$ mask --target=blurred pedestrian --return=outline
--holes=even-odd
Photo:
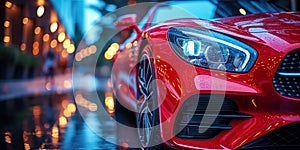
[[[53,50],[50,49],[47,54],[45,60],[45,62],[43,67],[43,71],[46,77],[46,83],[45,83],[47,87],[47,83],[49,82],[49,78],[50,76],[50,81],[51,85],[54,85],[54,78],[55,62],[55,55],[53,51]]]

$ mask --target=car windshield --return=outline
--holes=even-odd
[[[151,25],[153,25],[164,22],[168,20],[183,18],[199,18],[209,20],[234,16],[243,15],[254,14],[266,12],[282,12],[287,10],[279,7],[274,3],[264,0],[205,0],[201,0],[199,1],[180,1],[168,2],[160,4],[154,11],[152,20],[147,20],[149,13],[144,17],[139,24],[142,29],[147,22]]]
[[[144,31],[148,24],[151,26],[170,20],[174,19],[187,18],[199,18],[208,20],[212,20],[220,18],[224,18],[228,17],[253,14],[268,12],[279,12],[290,11],[286,8],[282,8],[277,5],[277,3],[284,3],[288,1],[284,0],[271,0],[273,1],[265,0],[199,0],[195,1],[171,1],[165,2],[158,4],[158,7],[152,7],[148,12],[141,20],[138,24],[138,27]],[[130,37],[125,41],[130,41],[136,37],[136,32],[133,32]],[[151,19],[150,17],[153,12],[153,18]]]

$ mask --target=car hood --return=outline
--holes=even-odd
[[[276,32],[280,30],[292,30],[299,29],[300,25],[300,13],[263,13],[265,14],[260,14],[244,16],[232,17],[221,19],[219,21],[225,24],[236,27],[242,30],[253,33],[254,32],[271,32],[275,31]],[[259,30],[262,29],[264,30]]]
[[[291,44],[300,42],[300,13],[267,13],[263,14],[259,14],[246,16],[236,17],[227,18],[219,20],[219,22],[250,33],[254,36],[255,36],[265,41],[265,38],[268,37],[282,39],[279,41],[284,41],[289,43]]]

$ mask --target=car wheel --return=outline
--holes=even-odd
[[[143,50],[140,55],[138,64],[137,73],[137,106],[136,121],[137,125],[138,137],[140,141],[141,146],[145,149],[156,149],[161,146],[161,140],[159,126],[155,127],[157,125],[159,125],[159,109],[157,108],[158,104],[157,99],[156,85],[155,80],[154,67],[153,63],[150,58],[151,58],[151,49],[148,44]]]

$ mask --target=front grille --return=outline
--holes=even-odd
[[[261,137],[250,143],[245,145],[246,146],[241,147],[241,149],[268,149],[266,148],[273,149],[300,149],[300,122],[296,122],[298,123],[294,123],[286,125],[275,130]]]
[[[211,139],[213,138],[223,131],[232,129],[232,126],[229,124],[231,120],[236,119],[250,118],[253,116],[238,112],[238,106],[231,99],[225,98],[221,108],[220,112],[215,108],[210,109],[208,113],[205,113],[207,107],[210,100],[210,95],[196,95],[189,98],[182,106],[177,116],[175,124],[174,133],[178,133],[175,131],[180,131],[176,136],[177,138],[184,139]],[[216,117],[216,118],[212,125],[205,123],[200,124],[204,116],[211,117]],[[211,102],[218,102],[219,99],[224,98],[220,96],[214,96],[217,100],[211,100]],[[208,129],[203,133],[199,133],[199,128],[203,128]],[[217,106],[215,103],[213,106]]]
[[[278,93],[284,96],[285,96],[293,98],[300,98],[300,50],[296,50],[291,52],[283,59],[283,60],[279,67],[278,68],[276,73],[273,79],[273,83],[274,87]]]

